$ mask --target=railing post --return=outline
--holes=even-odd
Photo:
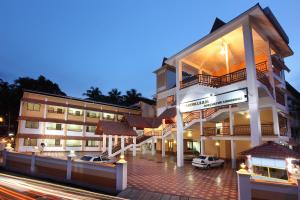
[[[72,156],[68,156],[67,159],[67,171],[66,178],[67,180],[71,180],[72,168]]]
[[[36,156],[36,152],[32,152],[31,161],[30,173],[33,174],[35,173],[35,168]]]
[[[119,160],[116,164],[116,190],[117,192],[121,192],[123,190],[127,188],[127,163],[126,161],[121,159],[122,160]]]

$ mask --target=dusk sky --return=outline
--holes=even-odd
[[[227,22],[256,4],[258,2],[249,0],[245,1],[238,0],[234,1],[201,1],[149,0],[145,1],[137,0],[120,1],[111,0],[79,1],[47,0],[25,1],[6,0],[0,2],[0,78],[10,82],[21,76],[28,76],[34,78],[43,75],[60,85],[62,90],[71,96],[82,97],[82,93],[91,86],[99,87],[105,93],[113,88],[117,88],[124,92],[128,89],[135,88],[145,96],[150,98],[155,92],[155,76],[152,72],[160,66],[164,56],[169,57],[207,34],[210,30],[216,16]],[[290,40],[290,45],[294,52],[293,56],[286,58],[286,64],[292,71],[286,75],[288,81],[299,90],[300,86],[300,0],[292,1],[259,1],[262,7],[269,6],[288,35]]]

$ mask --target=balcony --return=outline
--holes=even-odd
[[[180,82],[180,89],[183,89],[197,84],[210,87],[217,88],[232,84],[238,82],[245,80],[246,80],[247,75],[246,71],[246,68],[241,69],[221,76],[215,76],[203,74],[199,74],[186,78]],[[273,93],[273,88],[270,83],[266,73],[268,70],[266,61],[256,64],[257,78],[257,80],[258,80],[265,85],[272,95]]]
[[[206,136],[222,136],[220,135],[229,136],[230,134],[230,127],[228,126],[222,126],[222,127],[215,128],[217,127],[204,127],[203,130],[203,135]],[[233,125],[233,130],[234,136],[250,136],[251,132],[250,129],[250,125],[235,125],[234,127]],[[261,128],[262,136],[275,136],[274,132],[273,125],[272,123],[268,124],[261,124]]]
[[[282,92],[277,88],[275,88],[276,100],[276,102],[284,106],[286,105],[285,100],[285,96],[283,92]]]

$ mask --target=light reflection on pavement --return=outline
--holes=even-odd
[[[31,179],[26,178],[18,177],[14,175],[11,175],[0,173],[0,200],[32,200],[36,199],[59,200],[79,200],[112,199],[121,200],[122,198],[111,196],[80,189],[59,185],[43,181],[39,181]]]

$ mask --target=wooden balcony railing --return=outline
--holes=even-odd
[[[246,72],[246,68],[245,68],[220,76],[214,76],[202,74],[199,74],[186,78],[180,82],[180,87],[181,89],[194,85],[199,84],[205,86],[217,88],[241,81],[246,80],[247,75]],[[266,74],[265,74],[268,70],[266,61],[264,61],[256,64],[257,74],[257,79],[261,82],[266,85],[266,86],[270,91],[272,95],[273,93],[273,89]]]
[[[277,102],[280,104],[284,106],[286,105],[285,100],[285,95],[277,88],[275,88],[276,99],[276,103]]]
[[[204,127],[203,130],[203,135],[207,136],[224,135],[230,135],[230,127],[228,126],[223,126],[218,128],[214,127]],[[249,136],[251,133],[250,125],[236,125],[234,126],[233,127],[233,132],[235,136]],[[274,133],[273,124],[271,123],[269,124],[261,124],[261,129],[263,137],[264,136],[271,136],[275,135]]]

